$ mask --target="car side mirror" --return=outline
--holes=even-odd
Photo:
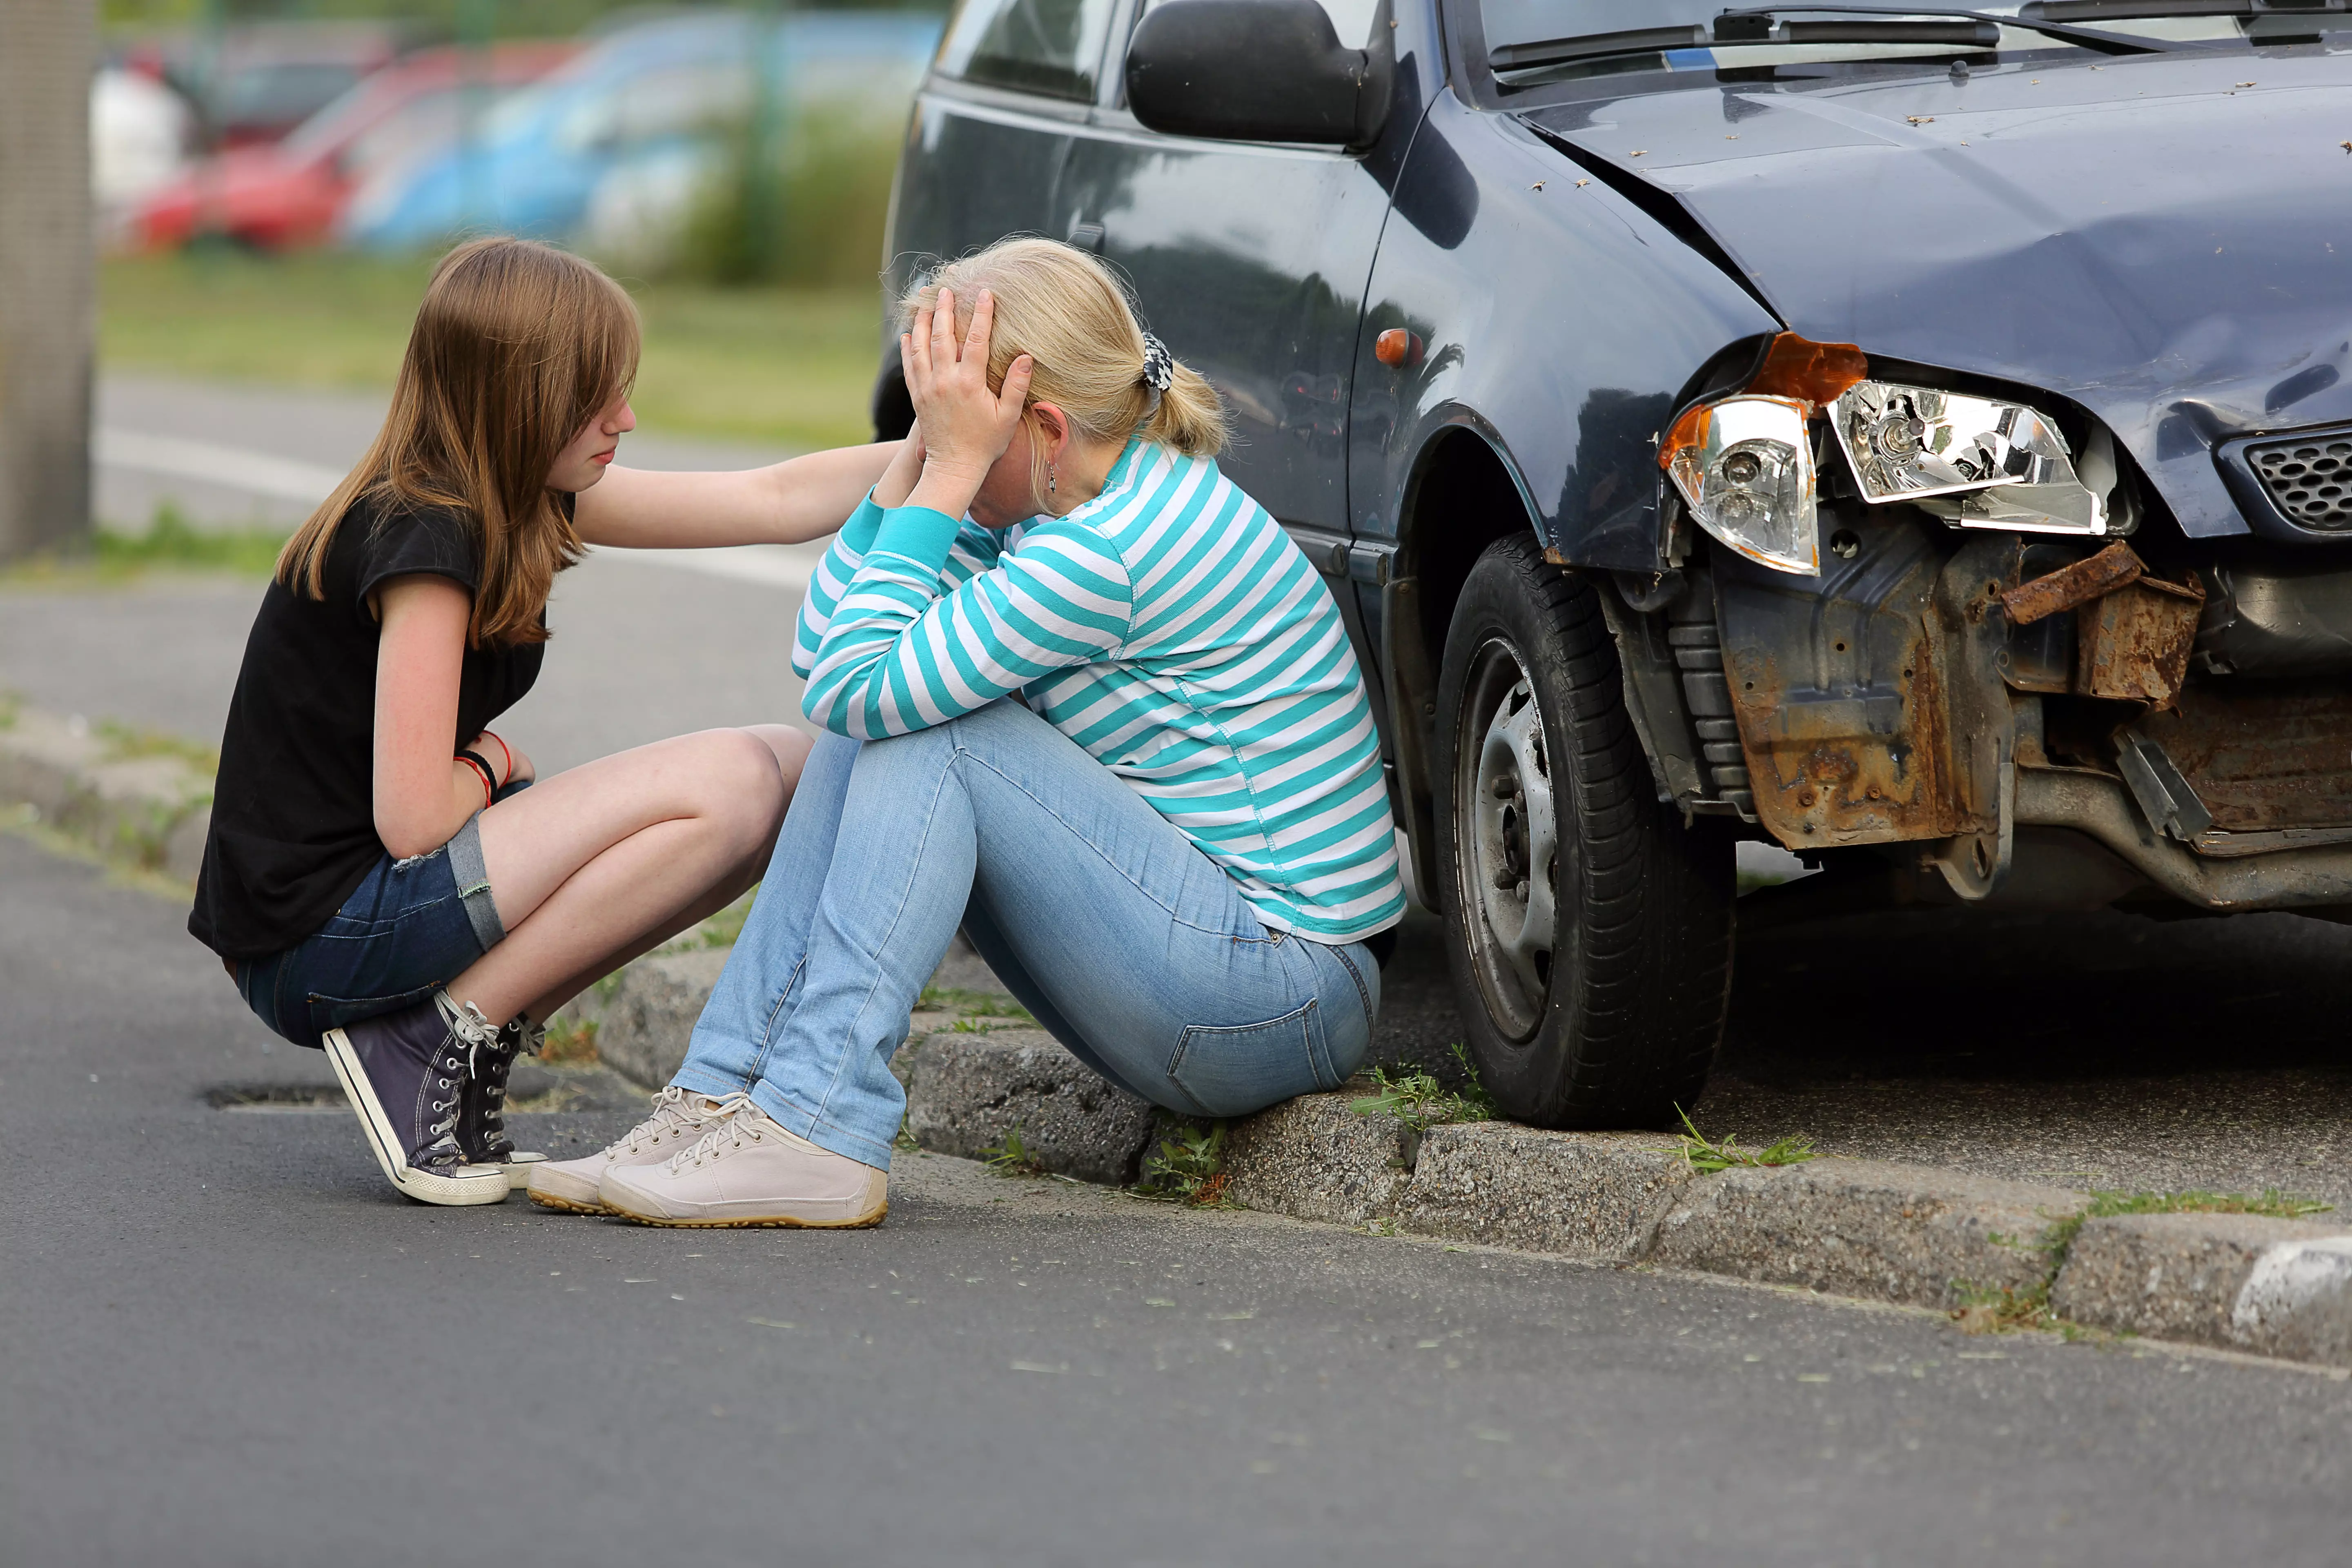
[[[1216,139],[1363,146],[1375,140],[1388,112],[1393,59],[1386,26],[1377,22],[1370,49],[1344,47],[1318,0],[1171,0],[1149,12],[1132,37],[1124,68],[1129,105],[1141,124],[1164,133]]]

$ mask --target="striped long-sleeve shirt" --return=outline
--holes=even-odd
[[[1327,942],[1355,942],[1396,923],[1403,900],[1372,710],[1336,606],[1306,558],[1272,518],[1206,459],[1131,443],[1097,497],[1062,518],[1041,517],[998,533],[919,507],[882,511],[870,499],[842,530],[812,583],[798,624],[793,658],[809,717],[836,733],[870,740],[922,730],[1013,693],[1124,780],[1229,874],[1265,926]]]

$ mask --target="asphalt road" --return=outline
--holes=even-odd
[[[1739,1563],[2339,1563],[2352,1502],[2352,1382],[2304,1370],[2152,1348],[1965,1338],[1930,1314],[1839,1306],[1777,1291],[1363,1236],[1245,1215],[1180,1213],[1091,1188],[1004,1179],[943,1157],[902,1160],[887,1224],[867,1233],[659,1232],[507,1205],[459,1212],[412,1206],[382,1185],[347,1115],[226,1112],[205,1098],[221,1086],[325,1081],[319,1058],[267,1041],[169,904],[0,837],[0,1562],[28,1564],[787,1563],[1130,1564]],[[602,1136],[613,1119],[533,1118],[528,1132],[559,1150]]]

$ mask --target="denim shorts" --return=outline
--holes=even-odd
[[[337,912],[306,941],[277,955],[235,964],[235,979],[245,1000],[265,1025],[293,1044],[318,1048],[327,1030],[416,1004],[467,969],[506,933],[491,894],[476,818],[470,818],[447,844],[427,854],[404,859],[382,858]]]

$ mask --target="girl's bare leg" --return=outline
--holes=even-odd
[[[538,1020],[593,980],[730,902],[761,875],[811,741],[782,725],[704,731],[618,753],[551,777],[483,812],[479,834],[492,892],[508,936],[449,984],[450,994],[497,1023],[524,1013]]]

